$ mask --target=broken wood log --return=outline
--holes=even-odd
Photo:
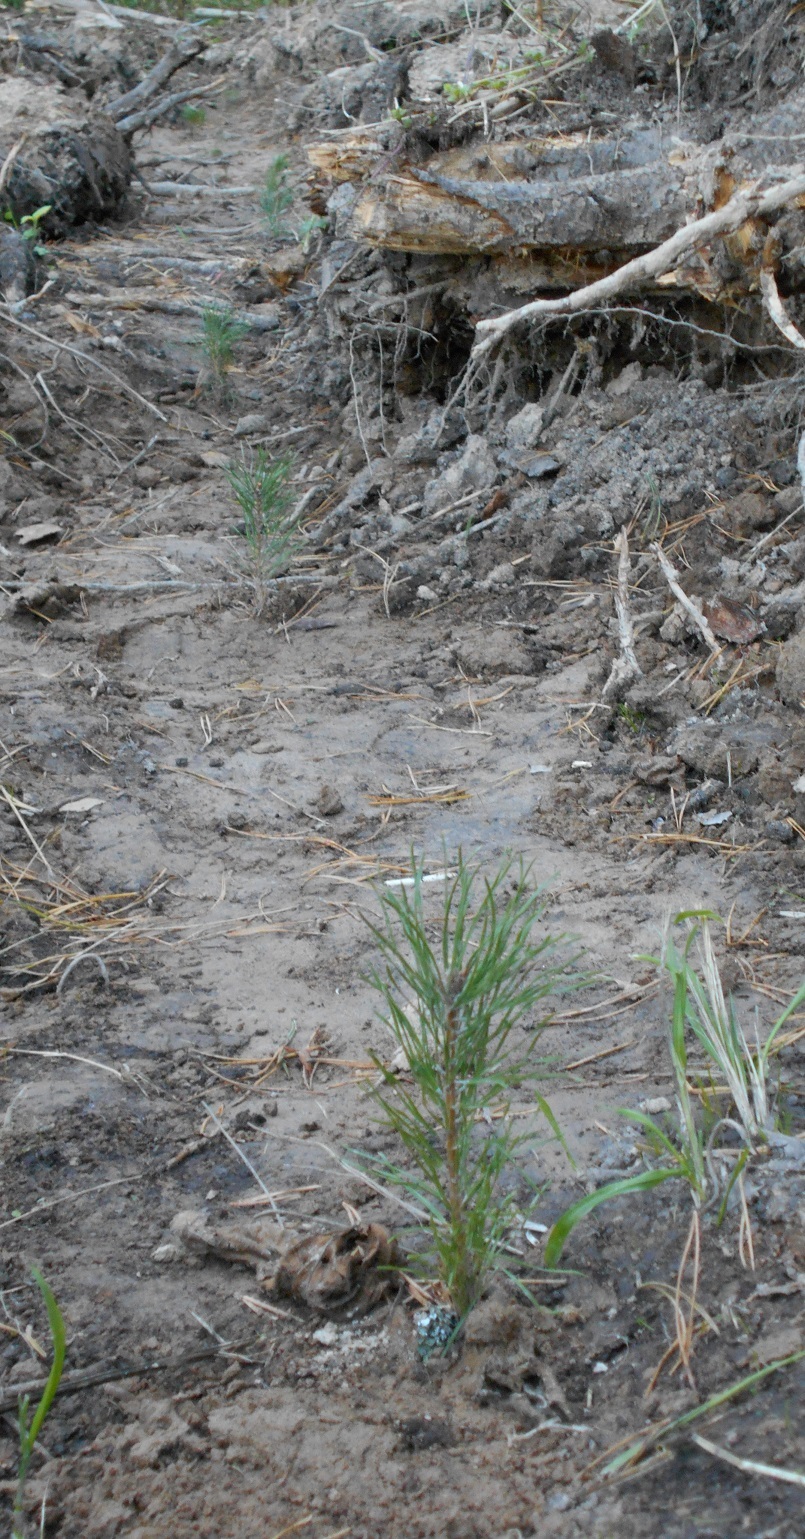
[[[489,271],[497,274],[503,291],[538,294],[531,304],[479,323],[475,347],[476,357],[521,319],[578,312],[636,285],[661,291],[671,286],[715,302],[734,301],[758,290],[763,269],[778,268],[788,293],[805,288],[805,263],[802,259],[805,199],[791,167],[759,168],[751,150],[740,155],[727,141],[709,147],[666,141],[659,129],[648,127],[592,143],[586,136],[474,143],[446,152],[429,154],[413,136],[394,135],[394,125],[378,124],[347,130],[311,147],[308,152],[320,183],[353,184],[353,198],[335,197],[338,233],[372,247],[415,254],[493,258]],[[788,191],[777,196],[784,177]]]

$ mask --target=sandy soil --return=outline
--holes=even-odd
[[[249,196],[228,197],[224,187],[260,184],[271,156],[288,147],[301,186],[309,83],[285,81],[299,117],[291,145],[279,127],[278,76],[250,66],[192,122],[158,127],[137,152],[146,180],[180,172],[223,184],[215,200],[133,194],[127,221],[58,244],[55,287],[18,320],[90,353],[115,379],[64,353],[45,375],[58,404],[45,438],[25,380],[8,370],[1,423],[16,442],[1,471],[6,612],[0,629],[3,781],[2,1174],[2,1488],[10,1500],[17,1460],[12,1407],[39,1365],[18,1331],[47,1332],[28,1274],[39,1265],[56,1291],[69,1328],[68,1373],[27,1486],[31,1523],[46,1495],[45,1532],[66,1539],[280,1535],[469,1539],[539,1534],[792,1539],[801,1531],[801,1488],[733,1468],[681,1436],[633,1481],[606,1483],[594,1461],[614,1444],[801,1348],[805,1234],[801,1142],[758,1158],[747,1181],[755,1270],[741,1264],[736,1213],[705,1225],[694,1386],[667,1374],[645,1395],[674,1330],[669,1298],[690,1216],[676,1187],[602,1208],[570,1241],[564,1274],[546,1274],[533,1238],[533,1305],[505,1280],[494,1284],[449,1358],[420,1362],[405,1288],[369,1313],[318,1314],[289,1299],[257,1314],[243,1298],[266,1299],[252,1265],[181,1250],[170,1222],[190,1208],[217,1225],[264,1217],[254,1176],[216,1129],[219,1118],[272,1193],[289,1232],[309,1235],[359,1219],[399,1230],[400,1211],[343,1162],[396,1149],[368,1095],[370,1056],[395,1052],[369,983],[378,893],[418,856],[435,873],[462,851],[490,867],[511,850],[549,887],[548,929],[583,949],[590,987],[559,1000],[542,1038],[546,1089],[576,1165],[571,1167],[522,1092],[533,1137],[511,1179],[542,1224],[610,1175],[640,1168],[634,1135],[616,1109],[671,1097],[667,997],[650,962],[670,914],[699,906],[731,918],[719,951],[740,1011],[768,1026],[801,979],[805,734],[796,683],[802,620],[802,544],[796,427],[773,392],[681,365],[647,341],[628,366],[619,354],[562,408],[549,447],[559,460],[552,480],[514,488],[507,516],[464,537],[466,515],[432,521],[429,488],[469,454],[459,491],[483,483],[483,458],[506,444],[506,421],[462,430],[441,457],[395,452],[439,403],[438,392],[397,393],[397,419],[366,434],[370,373],[352,390],[342,314],[318,302],[330,248],[317,249],[286,272]],[[224,467],[245,443],[292,450],[299,496],[311,489],[311,549],[260,620],[237,578],[242,544]],[[701,1423],[704,1434],[737,1456],[802,1469],[802,1360]],[[765,630],[704,678],[700,639],[669,619],[673,602],[647,552],[653,511],[692,590],[765,615]],[[620,708],[597,709],[614,654],[612,521],[631,520],[642,680]],[[215,299],[249,310],[253,323],[222,391],[204,381],[199,308]],[[802,1134],[802,1042],[780,1054],[785,1132]],[[9,321],[4,345],[26,371],[36,362],[37,338]],[[353,276],[375,292],[383,262],[360,255]],[[770,533],[762,579],[745,558]],[[20,534],[49,522],[55,533],[21,546]],[[696,808],[729,814],[702,825]]]

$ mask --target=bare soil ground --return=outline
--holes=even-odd
[[[755,1267],[739,1254],[737,1210],[705,1222],[693,1382],[655,1370],[674,1334],[670,1300],[690,1215],[675,1186],[605,1207],[575,1233],[561,1275],[543,1271],[537,1235],[511,1240],[533,1254],[531,1304],[507,1280],[494,1284],[450,1356],[419,1362],[406,1290],[370,1311],[317,1313],[287,1298],[259,1314],[243,1298],[266,1299],[252,1265],[180,1248],[170,1224],[193,1209],[215,1226],[266,1216],[255,1179],[216,1127],[220,1118],[298,1235],[339,1228],[346,1210],[399,1231],[401,1212],[342,1161],[395,1149],[367,1094],[370,1058],[395,1052],[365,977],[375,954],[365,923],[383,883],[407,872],[412,849],[437,873],[461,849],[491,867],[512,850],[550,887],[549,929],[582,947],[592,986],[558,1001],[541,1041],[546,1089],[576,1165],[571,1167],[522,1093],[535,1136],[511,1180],[545,1225],[572,1199],[643,1158],[617,1108],[671,1098],[667,997],[650,962],[670,914],[697,907],[731,916],[721,962],[742,1014],[768,1027],[802,979],[805,846],[802,494],[796,463],[798,386],[765,336],[720,365],[660,327],[621,318],[582,386],[561,398],[546,450],[555,458],[547,481],[512,469],[509,426],[526,393],[431,451],[427,428],[470,345],[468,317],[435,311],[389,376],[367,310],[428,272],[327,236],[308,252],[268,239],[250,193],[281,150],[302,187],[305,141],[339,116],[337,69],[366,61],[360,41],[333,31],[304,57],[278,47],[300,20],[298,10],[222,27],[219,54],[202,68],[231,76],[200,122],[176,117],[137,144],[145,182],[178,175],[217,185],[215,197],[151,195],[135,181],[125,220],[81,230],[53,247],[55,286],[3,322],[2,618],[2,999],[0,1465],[9,1502],[17,1466],[13,1408],[40,1361],[19,1332],[47,1341],[30,1266],[51,1280],[68,1323],[68,1371],[28,1484],[29,1521],[64,1539],[310,1535],[310,1539],[515,1539],[519,1535],[790,1539],[803,1532],[801,1486],[734,1469],[680,1434],[628,1483],[602,1481],[598,1456],[647,1425],[683,1412],[801,1346],[805,1274],[801,1015],[779,1057],[783,1143],[759,1156],[746,1178]],[[225,471],[244,444],[293,451],[298,495],[309,497],[311,548],[258,620],[237,577],[242,541]],[[737,1457],[803,1470],[801,1359],[702,1421],[701,1432]],[[613,614],[613,529],[630,525],[641,679],[620,706],[600,702],[618,643]],[[716,667],[674,606],[648,546],[659,535],[692,591],[762,633],[726,643]],[[204,378],[200,313],[209,302],[228,302],[252,320],[222,389]],[[467,533],[467,511],[439,514],[491,478],[507,495]],[[550,394],[568,360],[557,352],[533,367],[529,398]],[[592,63],[574,100],[612,101],[613,76]],[[126,43],[141,71],[162,43],[139,21]],[[654,112],[675,111],[673,75],[649,86]]]

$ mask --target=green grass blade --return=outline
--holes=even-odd
[[[798,1362],[805,1357],[805,1347],[788,1356],[777,1360],[753,1372],[734,1384],[715,1394],[702,1404],[684,1413],[675,1419],[666,1421],[651,1429],[620,1453],[603,1468],[604,1477],[611,1477],[639,1459],[662,1437],[686,1427],[699,1418],[719,1408],[746,1390],[758,1384],[772,1373]]]
[[[44,1423],[56,1394],[63,1370],[66,1353],[66,1329],[61,1311],[49,1286],[38,1269],[32,1268],[32,1275],[39,1288],[46,1306],[53,1349],[53,1359],[47,1381],[27,1434],[30,1447],[34,1445]]]
[[[547,1268],[553,1268],[560,1259],[567,1239],[578,1224],[599,1206],[612,1199],[651,1189],[669,1179],[679,1179],[679,1169],[662,1168],[643,1172],[636,1175],[609,1183],[571,1205],[553,1225],[547,1238],[543,1262]]]

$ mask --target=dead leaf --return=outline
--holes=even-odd
[[[730,642],[740,645],[748,645],[764,632],[765,626],[755,611],[744,605],[724,597],[716,596],[712,603],[704,602],[702,606],[703,613],[715,635]]]
[[[293,1298],[319,1312],[329,1313],[349,1306],[352,1312],[364,1313],[383,1299],[398,1280],[395,1275],[400,1259],[396,1243],[381,1224],[370,1224],[365,1227],[353,1226],[340,1233],[325,1233],[300,1239],[285,1249],[272,1281],[264,1285],[277,1295]]]
[[[64,311],[64,318],[72,329],[77,333],[90,336],[94,338],[100,338],[101,334],[98,328],[91,323],[81,317],[70,312]]]
[[[85,797],[75,800],[66,802],[60,806],[58,810],[62,813],[75,814],[83,814],[103,805],[103,799],[92,797]]]

